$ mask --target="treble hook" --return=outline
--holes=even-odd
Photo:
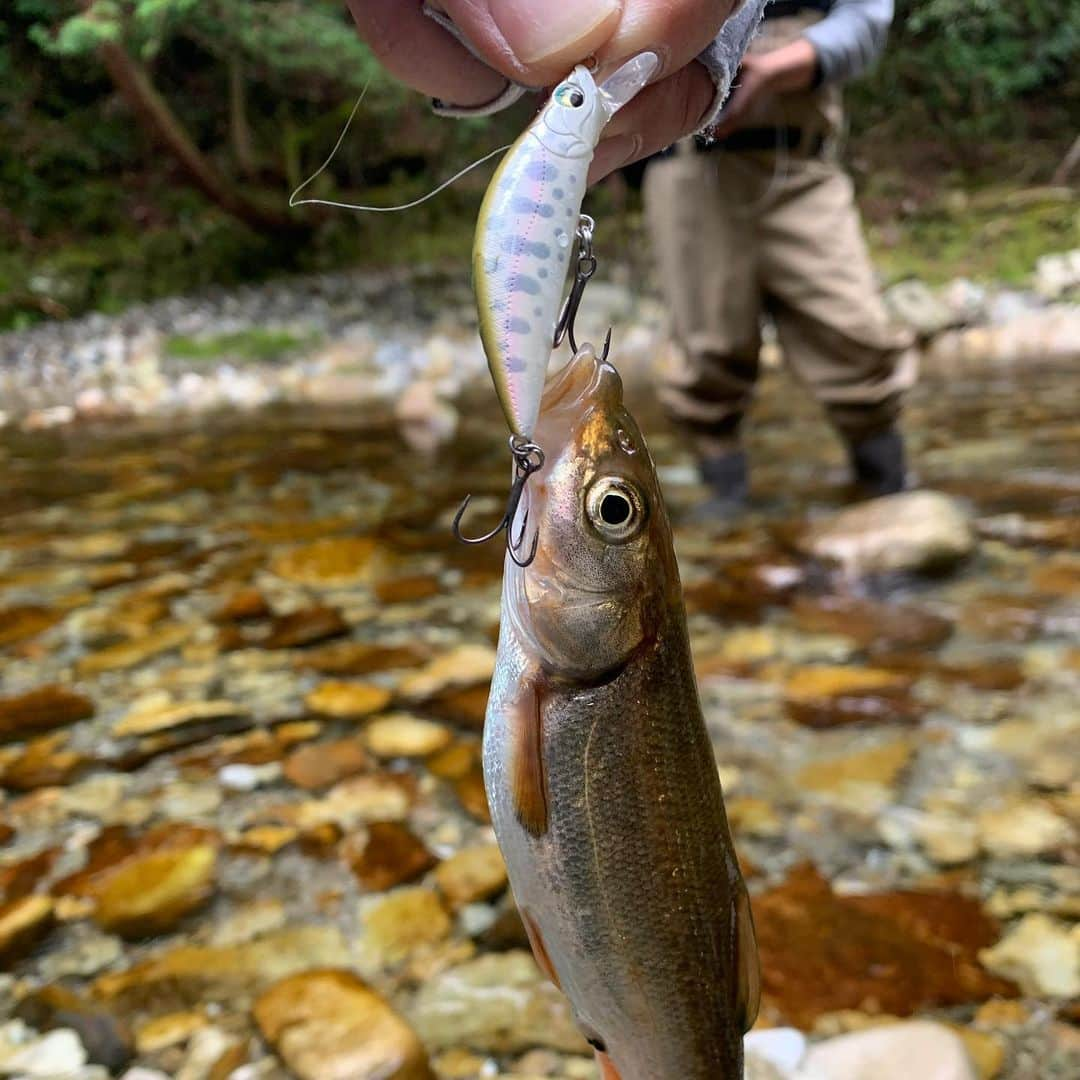
[[[556,325],[553,341],[553,347],[559,347],[564,339],[568,339],[573,353],[577,354],[578,350],[575,333],[575,321],[585,288],[597,269],[597,261],[592,248],[593,231],[595,227],[594,219],[586,214],[581,214],[576,234],[579,246],[578,263],[574,281],[563,307]],[[611,332],[609,327],[600,360],[606,360],[610,346]]]
[[[479,544],[489,541],[503,531],[507,531],[507,548],[509,556],[517,566],[526,567],[534,560],[538,547],[539,533],[535,534],[530,552],[524,560],[518,558],[517,553],[523,544],[528,520],[528,507],[523,516],[519,533],[516,539],[512,536],[511,530],[528,478],[544,465],[544,453],[536,443],[518,441],[518,436],[511,436],[510,444],[515,466],[515,473],[503,517],[495,527],[486,534],[476,537],[466,537],[461,531],[461,522],[472,495],[467,495],[455,515],[452,525],[452,532],[456,539],[467,544]]]

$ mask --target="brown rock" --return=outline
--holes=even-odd
[[[329,926],[295,926],[265,934],[246,944],[217,947],[184,945],[154,956],[124,971],[100,976],[94,984],[94,996],[104,1001],[123,999],[125,1006],[138,1007],[140,1002],[151,1002],[155,1009],[201,1007],[209,1001],[234,1001],[238,994],[256,991],[276,980],[309,968],[339,963],[349,955],[349,947],[339,930]]]
[[[875,664],[882,668],[915,676],[925,675],[952,684],[962,684],[989,691],[1006,691],[1018,688],[1025,680],[1023,669],[1017,661],[1005,658],[997,658],[985,664],[971,663],[943,662],[919,653],[884,653],[875,655]]]
[[[426,764],[428,770],[435,776],[443,779],[452,780],[458,779],[468,774],[479,761],[480,749],[477,743],[463,740],[455,743],[427,759]]]
[[[32,740],[15,756],[8,762],[0,767],[0,785],[18,791],[29,791],[37,788],[66,785],[86,765],[88,760],[85,755],[67,748],[69,738],[67,733],[59,732]]]
[[[322,799],[304,803],[291,809],[296,824],[302,829],[307,830],[325,824],[335,824],[347,829],[359,823],[386,820],[401,820],[405,818],[415,796],[415,779],[407,774],[372,774],[352,777],[339,782]]]
[[[297,839],[299,830],[291,826],[273,825],[261,825],[245,830],[235,837],[230,839],[230,848],[252,854],[272,855]]]
[[[385,708],[391,700],[391,692],[383,687],[368,683],[358,682],[329,681],[322,684],[309,693],[305,700],[307,707],[317,714],[340,718],[358,719],[375,713]]]
[[[436,893],[424,887],[417,886],[397,889],[376,901],[364,912],[365,944],[370,954],[383,964],[393,965],[403,960],[414,950],[437,944],[448,936],[452,925],[451,920]]]
[[[151,658],[176,649],[186,642],[193,632],[193,626],[171,623],[159,627],[150,633],[103,649],[83,657],[76,666],[80,675],[89,676],[116,670],[125,670],[138,665]]]
[[[1080,560],[1074,556],[1060,556],[1036,567],[1031,576],[1031,583],[1036,592],[1056,599],[1064,596],[1073,597],[1080,597]],[[3,617],[0,613],[0,625],[3,625]]]
[[[490,899],[505,890],[507,886],[507,874],[505,864],[497,846],[491,844],[463,849],[441,863],[435,874],[436,883],[452,907],[456,909],[467,904]]]
[[[377,581],[374,589],[376,598],[382,603],[390,604],[414,602],[429,598],[438,594],[442,590],[438,578],[432,575],[413,575]]]
[[[458,727],[472,731],[482,731],[484,723],[489,695],[489,684],[485,682],[475,686],[463,688],[449,688],[438,693],[423,703],[423,711]]]
[[[282,980],[265,991],[254,1004],[254,1016],[261,1032],[291,1072],[302,1080],[434,1080],[424,1048],[410,1027],[375,990],[348,971],[327,969],[311,971]]]
[[[289,755],[284,764],[284,775],[293,784],[306,790],[314,790],[329,786],[365,770],[369,764],[369,758],[359,738],[354,737],[328,742],[306,744]]]
[[[785,686],[785,710],[791,719],[807,727],[826,728],[861,723],[914,722],[922,715],[922,707],[910,695],[911,680],[900,673],[878,669],[832,666],[819,666],[800,669],[789,678]]]
[[[224,603],[214,619],[220,622],[241,622],[266,618],[272,615],[272,609],[263,594],[257,588],[245,588],[233,593]]]
[[[1030,640],[1039,631],[1047,603],[1046,598],[1006,594],[994,594],[977,597],[960,614],[960,625],[971,634],[986,638],[1018,642]]]
[[[112,727],[112,734],[117,737],[142,736],[169,730],[174,730],[218,720],[229,721],[244,715],[245,709],[227,700],[169,702],[169,703],[130,711]]]
[[[63,619],[66,613],[62,611],[57,611],[37,605],[18,605],[0,608],[0,648],[19,642],[34,638]]]
[[[294,583],[317,588],[338,588],[371,582],[375,572],[386,562],[385,556],[374,539],[361,537],[343,537],[317,540],[313,543],[295,548],[277,557],[272,564],[272,572]]]
[[[891,785],[908,762],[912,754],[912,747],[905,741],[895,741],[861,751],[810,763],[800,770],[796,779],[797,785],[808,790],[826,793],[836,791],[852,785]]]
[[[33,892],[38,884],[49,874],[60,852],[58,848],[49,848],[15,862],[0,865],[0,902],[6,903],[23,898]]]
[[[389,646],[352,641],[343,641],[309,650],[297,657],[295,665],[329,675],[363,675],[403,668],[418,667],[429,659],[424,651],[409,645]]]
[[[154,851],[132,858],[110,875],[97,893],[97,905],[94,918],[106,930],[127,937],[140,937],[169,932],[182,917],[205,903],[213,891],[217,852],[216,846],[209,844],[198,844],[188,848]]]
[[[796,624],[804,632],[842,635],[854,641],[859,647],[873,651],[935,648],[947,640],[953,631],[949,619],[910,606],[890,605],[846,597],[825,596],[812,599],[805,597],[796,598],[791,610]]]
[[[901,892],[853,896],[838,896],[812,867],[797,868],[785,883],[754,899],[753,908],[762,965],[763,1015],[772,1022],[786,1021],[807,1031],[821,1014],[848,1009],[905,1016],[926,1008],[980,1002],[994,996],[1016,997],[1015,985],[988,974],[977,961],[978,951],[998,939],[998,926],[975,901],[955,893]]]
[[[167,1013],[144,1022],[135,1029],[135,1044],[139,1055],[151,1055],[186,1042],[196,1032],[207,1026],[207,1017],[201,1012],[182,1011]]]
[[[382,758],[420,758],[429,756],[445,748],[452,739],[451,732],[442,725],[403,713],[393,713],[374,719],[365,729],[364,738],[367,748],[376,756]]]
[[[453,789],[463,807],[472,817],[481,822],[487,824],[491,824],[491,817],[484,784],[482,771],[478,763],[469,772],[453,781]]]
[[[187,825],[163,825],[136,837],[120,826],[104,830],[89,847],[87,866],[53,886],[54,895],[73,895],[94,901],[94,919],[105,929],[131,938],[170,931],[181,918],[203,904],[212,894],[219,838],[211,831]]]
[[[460,688],[473,687],[489,683],[494,671],[495,650],[487,645],[468,644],[459,646],[435,658],[422,669],[403,678],[400,684],[400,691],[403,697],[418,701],[424,701],[449,688]]]
[[[258,643],[269,649],[298,648],[339,637],[349,632],[349,627],[337,609],[323,606],[315,606],[274,618],[268,636]]]
[[[95,710],[93,702],[89,698],[60,686],[43,686],[34,690],[15,696],[0,698],[0,742],[15,739],[26,739],[33,735],[63,727],[92,716]]]
[[[49,897],[30,895],[0,906],[0,965],[8,966],[25,957],[50,930],[54,920],[53,902]]]
[[[374,822],[368,828],[365,835],[352,838],[346,842],[342,854],[360,884],[369,891],[380,892],[416,880],[436,864],[437,859],[407,827],[396,822]]]

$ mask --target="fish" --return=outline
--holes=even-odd
[[[605,125],[648,81],[659,68],[659,58],[650,51],[630,59],[599,85],[585,65],[578,65],[552,92],[548,101],[504,156],[488,187],[479,212],[472,256],[474,291],[481,339],[498,397],[512,435],[525,442],[531,439],[535,427],[586,187],[589,167]]]
[[[585,344],[566,367],[548,379],[536,430],[547,449],[545,463],[530,482],[528,514],[539,526],[537,555],[526,567],[506,558],[499,642],[483,737],[484,780],[495,832],[537,963],[569,999],[577,1024],[595,1051],[607,1080],[726,1080],[743,1077],[742,1037],[757,1015],[760,977],[750,902],[732,844],[714,754],[702,715],[689,644],[683,597],[670,528],[654,466],[642,434],[623,402],[622,382],[615,367]]]

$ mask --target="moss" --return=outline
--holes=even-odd
[[[312,343],[316,339],[313,335],[303,336],[281,331],[275,331],[253,328],[248,330],[205,337],[172,336],[164,343],[167,356],[188,361],[208,361],[222,359],[232,359],[240,361],[263,361],[272,360]]]
[[[973,195],[957,192],[894,222],[868,229],[875,262],[890,282],[913,275],[936,285],[960,276],[986,281],[998,281],[1017,286],[1027,283],[1041,254],[1080,247],[1080,216],[1072,199],[1050,189],[1013,190],[991,189]]]

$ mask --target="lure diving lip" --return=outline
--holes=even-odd
[[[603,130],[609,120],[643,88],[660,67],[659,56],[646,51],[630,59],[599,85],[585,65],[579,65],[554,89],[548,102],[507,153],[489,184],[479,215],[473,253],[474,282],[481,338],[500,403],[513,436],[528,441],[536,425],[562,297],[584,197],[589,166]]]

